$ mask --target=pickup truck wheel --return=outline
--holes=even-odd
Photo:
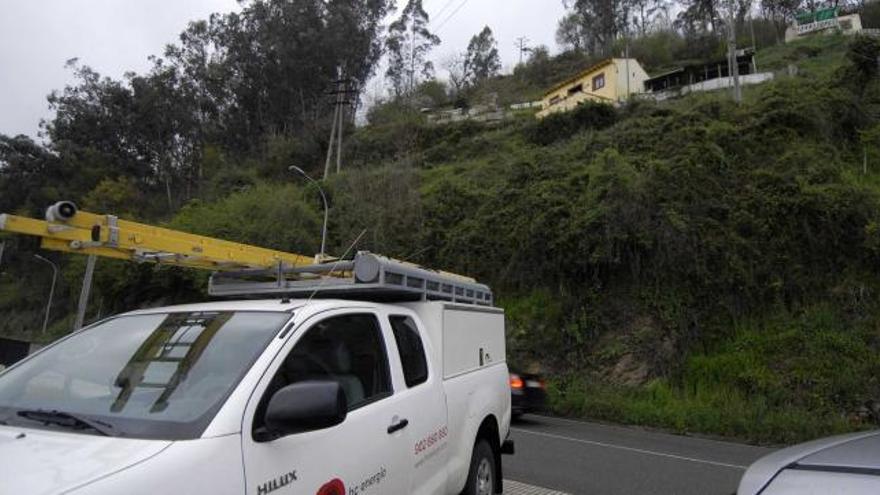
[[[494,492],[494,486],[496,474],[495,458],[494,453],[486,440],[481,439],[476,444],[473,452],[467,482],[461,495],[492,495]]]

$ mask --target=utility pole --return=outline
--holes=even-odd
[[[631,94],[630,83],[630,77],[629,54],[629,41],[628,30],[624,29],[625,43],[625,59],[626,81],[626,94],[627,100],[629,99]]]
[[[750,13],[749,18],[750,33],[751,35],[752,48],[755,52],[757,50],[756,39],[754,28],[753,19],[752,15]]]
[[[411,97],[414,91],[415,71],[415,55],[416,39],[417,33],[415,29],[415,16],[413,16],[411,23],[411,55],[410,78],[409,90]]]
[[[521,65],[523,62],[523,54],[531,50],[526,45],[529,41],[529,39],[525,37],[518,37],[517,40],[516,45],[518,49],[519,53],[519,64]]]
[[[79,301],[78,304],[76,317],[73,330],[75,331],[80,329],[84,325],[85,315],[92,285],[94,271],[97,257],[94,255],[88,255]]]
[[[334,113],[324,170],[323,180],[329,178],[333,152],[335,143],[336,151],[336,171],[338,174],[341,170],[341,162],[343,138],[343,129],[346,121],[345,106],[352,103],[347,99],[357,91],[350,87],[351,79],[343,77],[343,73],[341,67],[337,69],[337,78],[334,82],[336,86],[334,90],[327,94],[334,96]]]
[[[36,253],[34,257],[50,265],[53,270],[53,275],[48,298],[41,334],[44,336],[47,330],[54,293],[58,275],[58,268],[56,264],[50,260]]]
[[[324,170],[323,179],[326,180],[329,175],[331,159],[332,155],[335,136],[339,114],[340,105],[339,102],[339,96],[337,95],[337,100],[334,106],[334,111],[327,153]]]
[[[5,246],[5,241],[0,241],[0,266],[2,266],[3,252],[4,254]]]
[[[741,103],[742,97],[738,74],[738,65],[736,52],[735,6],[733,0],[728,0],[728,58],[729,70],[728,74],[733,81],[733,96],[734,100],[737,104]]]
[[[337,174],[341,172],[341,158],[342,154],[343,132],[344,127],[345,123],[345,105],[347,102],[343,101],[339,106],[339,114],[338,121],[339,119],[338,135],[337,144],[336,167],[336,172]]]

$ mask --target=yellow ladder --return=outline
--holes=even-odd
[[[494,298],[489,287],[470,278],[447,272],[427,269],[413,264],[373,254],[366,251],[358,251],[351,260],[334,260],[321,256],[312,257],[279,251],[123,220],[113,215],[99,215],[78,210],[72,202],[62,201],[47,209],[45,220],[0,213],[0,231],[41,237],[41,247],[51,250],[120,259],[210,270],[214,272],[209,282],[208,293],[213,296],[291,295],[296,294],[312,297],[320,290],[322,295],[384,300],[438,300],[492,307]],[[80,300],[80,322],[84,314],[91,278],[87,268]]]
[[[313,257],[273,250],[154,226],[120,219],[113,215],[101,215],[78,210],[74,203],[62,200],[48,209],[44,220],[8,214],[0,214],[0,231],[40,237],[44,249],[143,262],[149,262],[217,271],[227,271],[247,269],[287,269],[311,265],[316,261]]]

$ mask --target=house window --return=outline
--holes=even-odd
[[[603,72],[598,75],[593,77],[592,82],[592,90],[595,91],[600,89],[605,86],[605,76]]]
[[[568,95],[572,95],[583,91],[583,84],[579,84],[577,85],[572,87],[568,89]]]
[[[561,97],[557,95],[550,99],[549,104],[551,105],[555,105],[555,104],[560,102],[561,98]]]

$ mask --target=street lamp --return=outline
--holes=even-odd
[[[35,253],[34,257],[51,265],[53,272],[53,276],[43,324],[42,330],[42,334],[46,333],[49,320],[51,307],[58,274],[58,268],[56,264],[50,260]]]
[[[323,261],[325,254],[327,230],[328,214],[328,203],[324,192],[319,183],[312,178],[303,170],[297,166],[293,165],[287,169],[297,173],[316,185],[320,193],[323,202],[324,210],[324,215],[322,232],[321,247],[319,256],[321,261]]]

